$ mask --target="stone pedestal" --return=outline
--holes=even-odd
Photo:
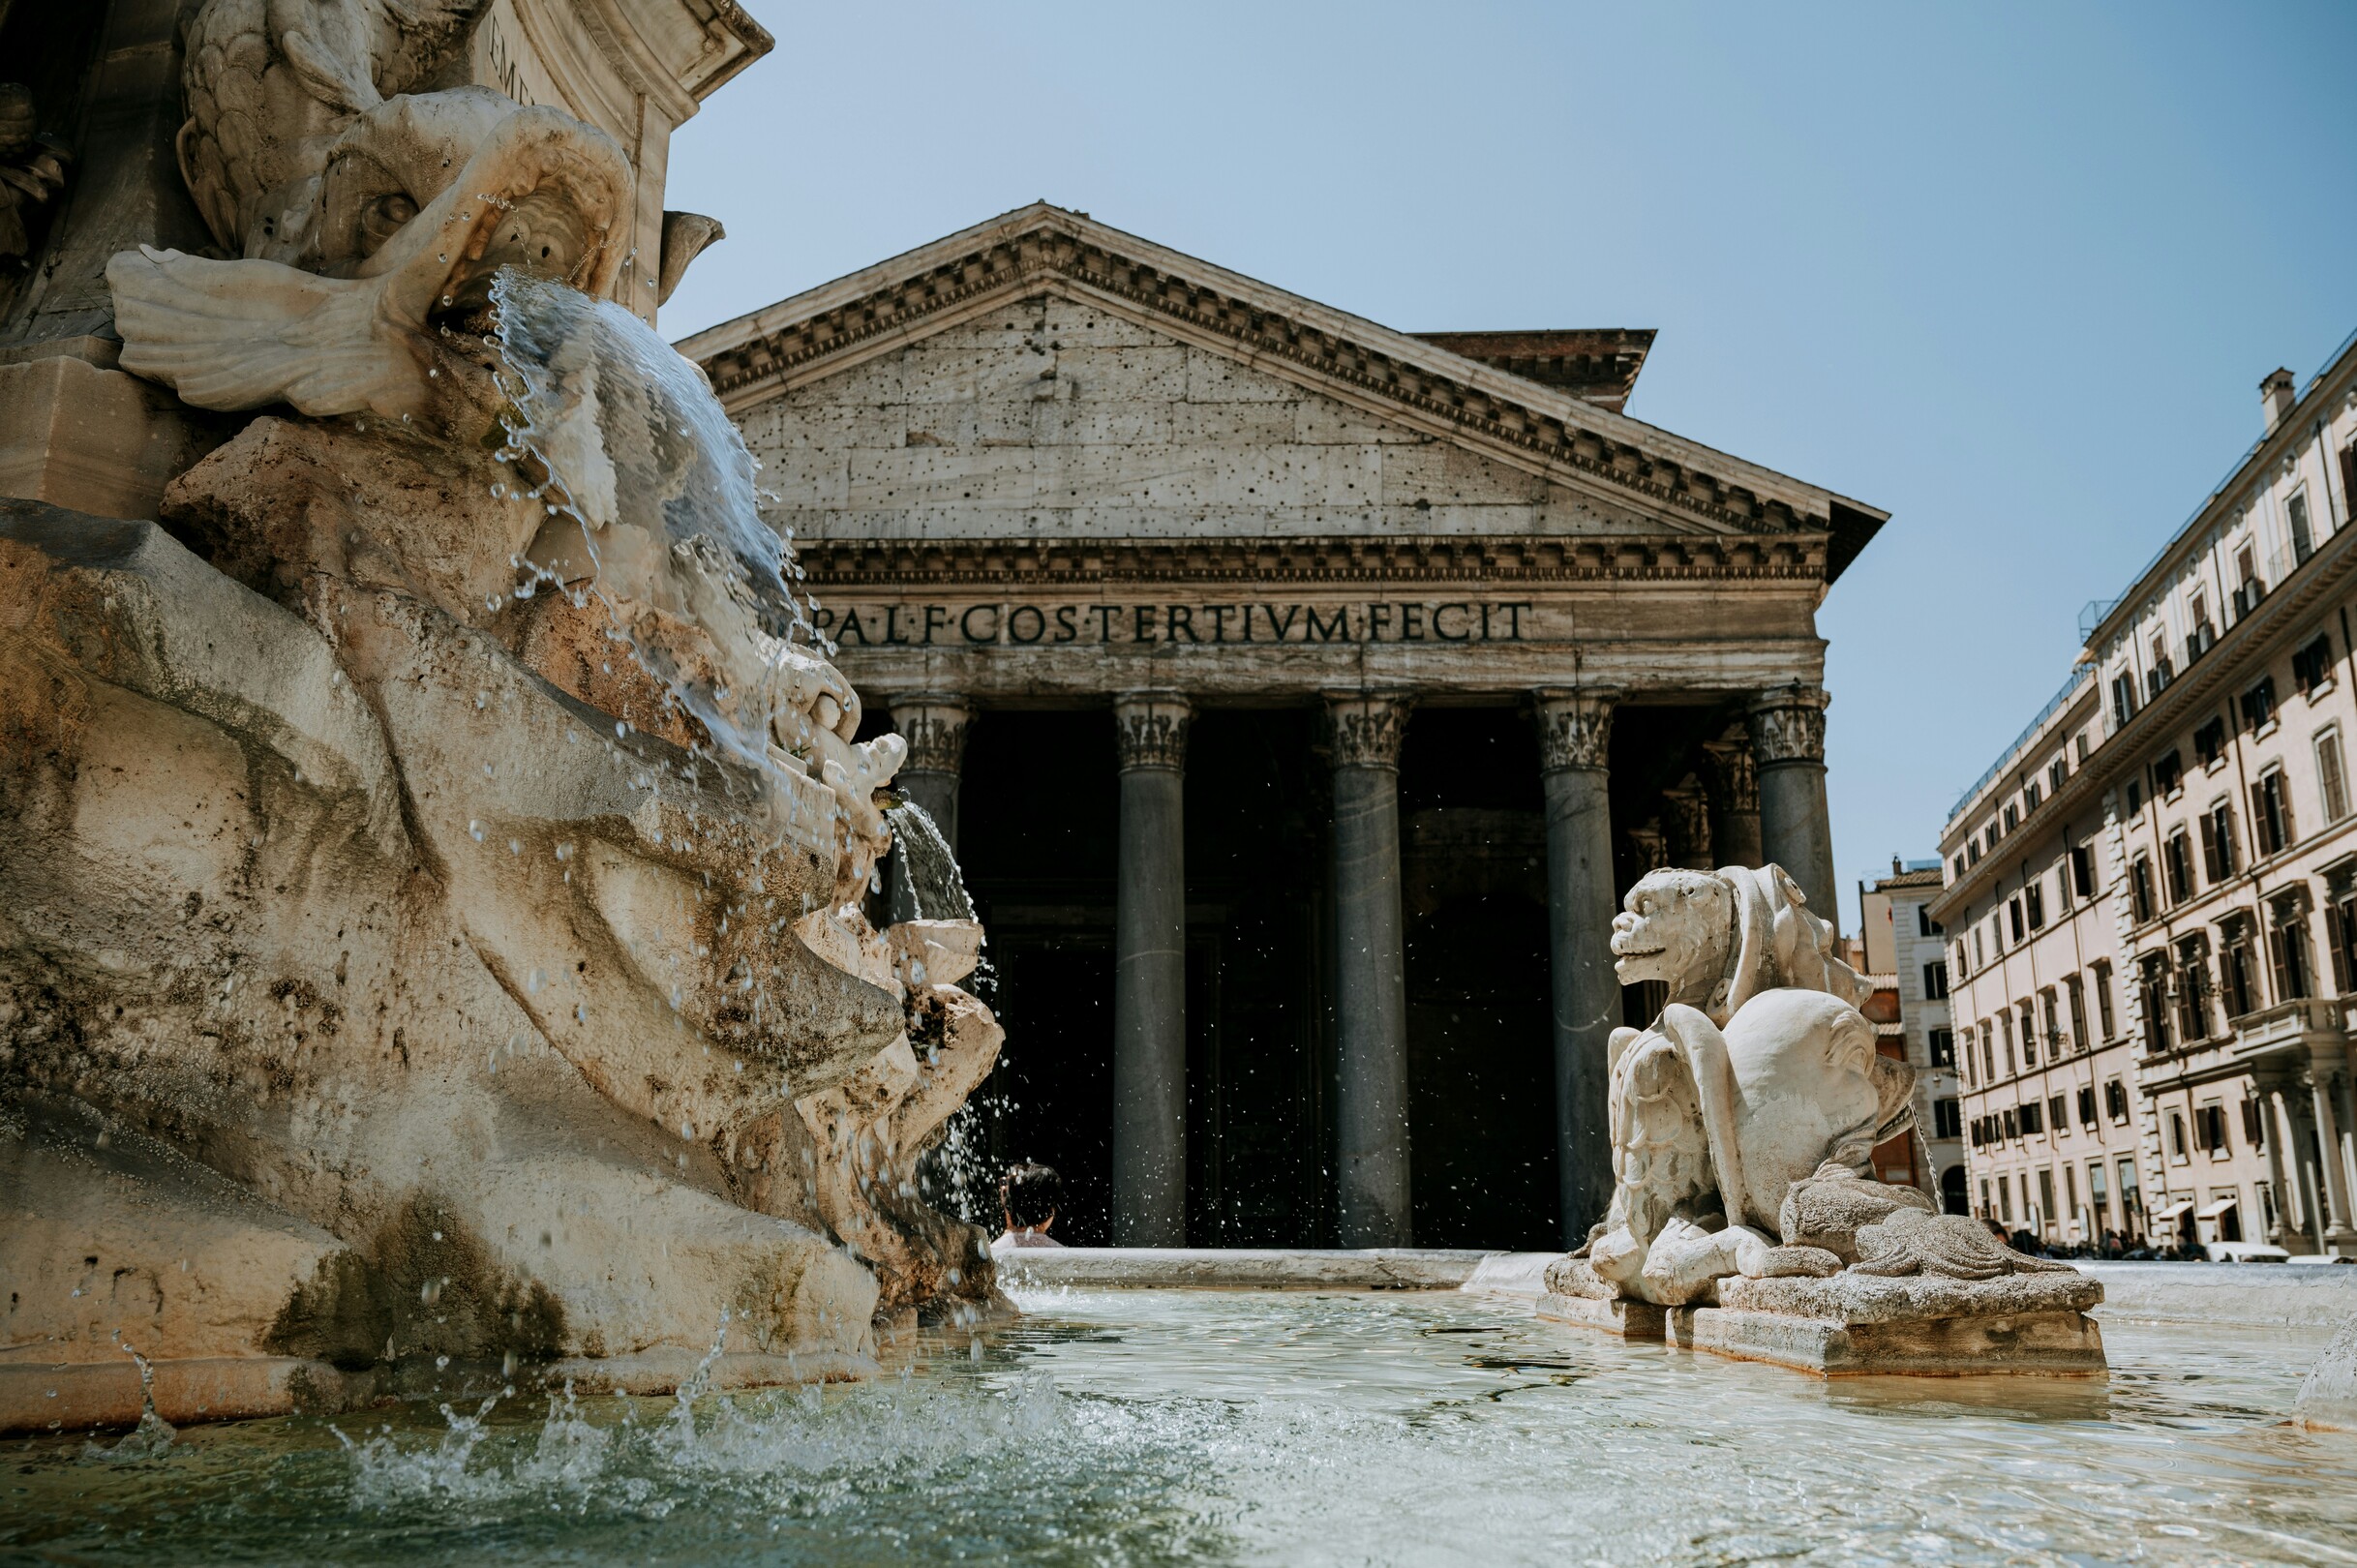
[[[1539,1296],[1534,1314],[1544,1319],[1593,1329],[1637,1341],[1664,1340],[1667,1310],[1650,1303],[1618,1298],[1599,1298],[1550,1292]]]
[[[1566,1247],[1583,1244],[1591,1224],[1605,1214],[1612,1191],[1606,1048],[1613,1029],[1621,1023],[1620,991],[1609,944],[1616,904],[1608,764],[1613,693],[1541,691],[1536,708],[1544,771],[1555,1067],[1555,1108],[1561,1234]]]
[[[1750,709],[1752,750],[1757,769],[1762,862],[1782,865],[1806,896],[1811,912],[1838,924],[1838,907],[1825,767],[1825,711],[1828,699],[1821,686],[1796,683],[1763,694]]]
[[[1779,1365],[1826,1376],[1863,1375],[1945,1376],[2018,1374],[2086,1377],[2107,1372],[2099,1327],[2084,1313],[2102,1300],[2102,1285],[2077,1273],[2016,1274],[1975,1282],[1932,1277],[1884,1278],[1846,1273],[1828,1278],[1725,1279],[1718,1285],[1719,1306],[1670,1309],[1666,1338],[1682,1347]]]
[[[2357,1227],[2352,1226],[2351,1201],[2335,1099],[2334,1079],[2344,1051],[2338,1041],[2330,1049],[2312,1052],[2310,1080],[2319,1157],[2324,1225],[2323,1236],[2327,1251],[2345,1255],[2357,1251]]]
[[[1124,694],[1115,704],[1120,787],[1114,1024],[1113,1242],[1126,1248],[1185,1246],[1186,1098],[1184,763],[1191,706],[1174,692]]]
[[[1336,1111],[1340,1241],[1345,1248],[1407,1246],[1411,1235],[1404,924],[1401,881],[1397,766],[1409,711],[1405,699],[1387,695],[1334,695],[1327,700],[1333,760],[1335,901],[1338,1042]]]

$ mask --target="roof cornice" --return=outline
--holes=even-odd
[[[679,350],[700,364],[732,412],[767,390],[790,388],[979,314],[1002,298],[1049,289],[1104,304],[1123,315],[1499,455],[1526,468],[1647,500],[1653,510],[1701,531],[1828,533],[1828,583],[1889,514],[1409,336],[1153,244],[1065,209],[1038,202],[680,341]]]
[[[2357,574],[2357,528],[2344,528],[2327,541],[2294,576],[2222,635],[2211,648],[2092,752],[2086,763],[2015,831],[2063,820],[2095,802],[2102,791],[2139,763],[2146,749],[2176,732],[2239,678],[2252,674],[2246,659],[2255,646],[2296,624]],[[1995,884],[2018,859],[1990,853],[1954,882],[1929,907],[1931,919],[1944,922]]]

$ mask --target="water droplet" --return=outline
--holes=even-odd
[[[485,830],[482,824],[476,820],[470,820],[468,824],[468,833],[476,842],[482,842],[485,837]]]

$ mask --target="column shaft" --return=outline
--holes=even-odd
[[[2287,1196],[2285,1175],[2287,1168],[2293,1171],[2296,1186],[2296,1165],[2286,1165],[2287,1143],[2269,1123],[2277,1121],[2280,1113],[2281,1093],[2254,1083],[2253,1090],[2260,1101],[2260,1125],[2264,1137],[2269,1177],[2275,1192],[2275,1222],[2263,1239],[2271,1244],[2282,1245],[2285,1237],[2297,1235],[2296,1210]]]
[[[1345,1247],[1406,1246],[1412,1240],[1404,921],[1401,883],[1397,764],[1408,715],[1407,702],[1398,696],[1329,696],[1327,715],[1334,761],[1334,858],[1338,1050],[1336,1091],[1339,1236]]]
[[[2267,1090],[2266,1100],[2273,1112],[2274,1130],[2272,1140],[2279,1152],[2277,1163],[2282,1172],[2282,1185],[2279,1192],[2279,1211],[2288,1215],[2287,1225],[2296,1230],[2308,1229],[2307,1206],[2301,1173],[2301,1157],[2293,1114],[2284,1088],[2278,1086]]]
[[[1796,684],[1775,689],[1755,701],[1750,712],[1764,862],[1781,865],[1803,892],[1812,912],[1838,924],[1839,915],[1824,760],[1826,693],[1819,686]]]
[[[1621,1023],[1621,996],[1610,948],[1616,898],[1608,764],[1613,697],[1602,693],[1541,692],[1537,705],[1544,773],[1555,1073],[1555,1124],[1558,1169],[1558,1207],[1563,1244],[1576,1248],[1605,1215],[1612,1191],[1607,1050],[1612,1031]]]
[[[2349,1191],[2342,1158],[2340,1133],[2331,1080],[2332,1065],[2320,1055],[2311,1063],[2312,1097],[2316,1129],[2327,1245],[2343,1251],[2357,1245],[2357,1230],[2352,1230]]]
[[[1186,1245],[1186,1101],[1184,754],[1190,709],[1172,693],[1127,694],[1116,701],[1115,717],[1121,767],[1114,997],[1113,1243],[1118,1246],[1179,1247]]]

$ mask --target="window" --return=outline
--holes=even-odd
[[[2017,945],[2025,939],[2024,912],[2022,900],[2018,895],[2008,902],[2008,915],[2012,940]]]
[[[2088,1033],[2083,982],[2074,973],[2064,980],[2064,988],[2067,997],[2071,1037],[2078,1049],[2083,1051],[2090,1048],[2091,1040]]]
[[[2286,849],[2295,841],[2296,832],[2292,817],[2287,783],[2281,769],[2277,769],[2263,775],[2252,791],[2254,810],[2253,831],[2257,850],[2262,857],[2273,856]]]
[[[2175,993],[2178,1031],[2182,1040],[2189,1044],[2209,1037],[2207,981],[2208,972],[2203,939],[2197,935],[2178,944]]]
[[[2207,881],[2214,885],[2231,878],[2237,869],[2237,852],[2230,800],[2220,799],[2199,819],[2203,867]]]
[[[2155,796],[2160,798],[2173,795],[2182,784],[2182,766],[2180,754],[2174,747],[2154,760],[2152,767]]]
[[[1933,961],[1922,966],[1923,990],[1926,1000],[1935,1001],[1949,998],[1949,990],[1948,965],[1942,961]]]
[[[2020,1134],[2017,1109],[2008,1108],[2002,1112],[2002,1135],[2005,1140],[2009,1141],[2017,1139]]]
[[[1994,1049],[1994,1035],[1988,1020],[1984,1019],[1979,1025],[1982,1064],[1982,1082],[1986,1084],[1994,1081],[1997,1077]]]
[[[2333,672],[2333,653],[2329,632],[2320,634],[2294,651],[2291,660],[2294,682],[2304,695],[2311,695],[2331,678]]]
[[[2112,972],[2109,960],[2098,960],[2090,967],[2098,1004],[2101,1038],[2107,1040],[2116,1037],[2116,1026],[2111,982]]]
[[[2218,761],[2224,753],[2227,739],[2223,718],[2214,715],[2193,731],[2193,745],[2200,766],[2206,769]]]
[[[2022,809],[2025,816],[2035,811],[2042,797],[2040,784],[2033,780],[2024,784],[2022,795]]]
[[[2216,1159],[2224,1159],[2231,1153],[2227,1135],[2226,1114],[2222,1102],[2211,1101],[2197,1107],[2194,1112],[2194,1130],[2195,1146]]]
[[[2132,718],[2138,705],[2132,673],[2125,670],[2113,677],[2111,683],[2112,717],[2115,729],[2123,727]]]
[[[1985,1177],[1980,1179],[1980,1214],[1984,1217],[1994,1214],[1991,1195],[1991,1182]]]
[[[2087,1184],[2090,1203],[2098,1227],[2109,1228],[2112,1223],[2108,1206],[2105,1168],[2100,1161],[2089,1162],[2087,1169]]]
[[[2165,639],[2157,633],[2150,643],[2150,661],[2146,674],[2147,695],[2156,695],[2173,681],[2175,671],[2167,652]]]
[[[2025,999],[2016,1004],[2022,1051],[2022,1068],[2026,1070],[2036,1067],[2039,1061],[2038,1037],[2031,1001]]]
[[[2042,928],[2045,920],[2042,880],[2025,885],[2023,892],[2023,903],[2029,928],[2033,931]]]
[[[2041,1167],[2038,1172],[2038,1184],[2040,1202],[2039,1212],[2043,1220],[2052,1221],[2057,1213],[2055,1202],[2055,1187],[2051,1168]]]
[[[2120,1158],[2116,1165],[2121,1208],[2124,1222],[2132,1222],[2132,1218],[2140,1212],[2139,1187],[2134,1161],[2130,1158]]]
[[[2075,1166],[2067,1164],[2061,1167],[2067,1214],[2075,1216],[2079,1207],[2078,1201]]]
[[[1950,1028],[1935,1027],[1927,1030],[1927,1045],[1930,1064],[1934,1067],[1954,1067],[1957,1061],[1953,1032]]]
[[[2334,878],[2329,890],[2325,911],[2327,942],[2336,993],[2346,993],[2357,987],[2357,880],[2344,872]]]
[[[2047,776],[2047,785],[2049,793],[2060,793],[2069,774],[2069,767],[2067,759],[2059,757],[2049,767]]]
[[[2254,732],[2263,728],[2273,720],[2276,709],[2275,689],[2271,676],[2263,678],[2245,692],[2240,699],[2243,721],[2246,728]]]
[[[2130,869],[2130,890],[2131,911],[2135,923],[2149,922],[2157,913],[2158,902],[2155,891],[2153,872],[2150,858],[2140,853],[2135,857]]]
[[[2247,919],[2238,919],[2222,925],[2220,973],[2221,998],[2229,1020],[2255,1011],[2263,1005],[2256,981],[2256,968],[2253,958],[2251,928]]]
[[[2236,551],[2236,569],[2238,585],[2232,596],[2236,619],[2246,617],[2265,593],[2265,583],[2257,575],[2252,543],[2246,541]]]
[[[2179,1112],[2171,1111],[2167,1118],[2168,1140],[2168,1156],[2173,1163],[2186,1163],[2189,1158],[2187,1125],[2185,1117]]]
[[[2285,505],[2295,564],[2304,564],[2314,552],[2307,498],[2304,492],[2291,496]]]
[[[2268,940],[2270,963],[2278,1001],[2287,1001],[2312,995],[2312,964],[2304,912],[2297,893],[2271,902]]]
[[[2163,864],[2167,892],[2171,906],[2187,902],[2194,893],[2191,838],[2181,826],[2169,834],[2163,845]]]
[[[2092,850],[2088,845],[2074,846],[2070,852],[2070,879],[2077,895],[2082,898],[2092,898],[2095,894],[2094,859]]]
[[[2255,1151],[2263,1151],[2266,1145],[2265,1131],[2265,1104],[2256,1097],[2246,1096],[2240,1102],[2240,1115],[2245,1142]]]
[[[2015,829],[2019,822],[2019,811],[2015,803],[2009,801],[2005,806],[2002,813],[2005,831],[2009,833]]]
[[[2161,953],[2146,955],[2140,962],[2140,992],[2146,1048],[2155,1053],[2166,1052],[2174,1048],[2167,1004],[2169,990],[2166,956]]]
[[[2039,1134],[2043,1131],[2043,1108],[2040,1101],[2034,1100],[2022,1102],[2018,1108],[2019,1130],[2024,1136]]]
[[[1934,1136],[1941,1138],[1952,1138],[1960,1136],[1961,1123],[1959,1101],[1953,1098],[1940,1098],[1933,1101],[1934,1122]]]
[[[1940,926],[1929,918],[1928,911],[1928,904],[1918,904],[1916,910],[1919,937],[1928,938],[1943,934]]]
[[[2097,1126],[2098,1120],[2096,1090],[2093,1085],[2079,1087],[2076,1093],[2076,1104],[2077,1118],[2082,1127],[2091,1129]]]
[[[2187,645],[2187,655],[2190,662],[2207,650],[2216,640],[2216,632],[2211,620],[2206,594],[2197,588],[2192,594],[2190,603],[2190,618],[2191,626]]]
[[[2342,748],[2337,729],[2328,729],[2317,736],[2313,743],[2320,798],[2326,822],[2337,822],[2348,813],[2348,798]]]
[[[1953,874],[1952,880],[1960,881],[1967,873],[1968,865],[1967,857],[1960,851],[1954,858],[1952,864]]]
[[[2001,1010],[1998,1016],[1998,1021],[2002,1031],[2004,1049],[2005,1074],[2009,1078],[2021,1070],[2017,1060],[2015,1047],[2012,1017],[2009,1012]]]
[[[2010,1224],[2014,1219],[2010,1184],[2000,1177],[1997,1184],[1997,1191],[2000,1203],[2000,1217],[2003,1223]]]
[[[2126,787],[2126,814],[2132,819],[2141,812],[2144,800],[2143,784],[2141,774],[2129,780]]]
[[[2058,1095],[2049,1098],[2046,1104],[2046,1122],[2056,1136],[2067,1136],[2070,1131],[2070,1124],[2064,1097]]]
[[[2103,1087],[2104,1111],[2108,1119],[2115,1124],[2124,1123],[2130,1118],[2130,1103],[2123,1080],[2114,1078],[2107,1081]]]

